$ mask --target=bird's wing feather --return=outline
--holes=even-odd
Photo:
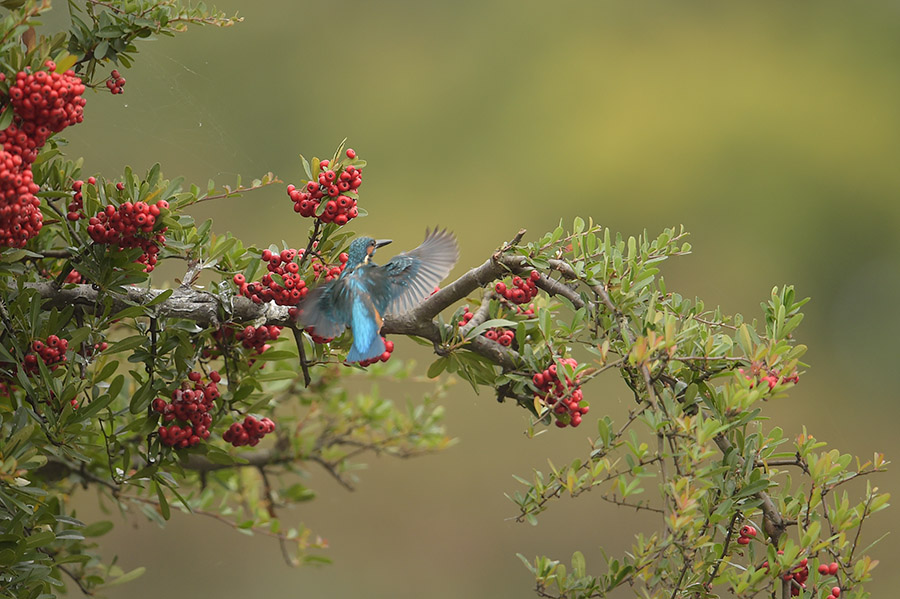
[[[409,311],[429,296],[437,285],[448,275],[458,259],[458,245],[454,236],[449,230],[426,231],[426,237],[422,244],[413,250],[397,255],[378,269],[388,285],[382,286],[387,291],[375,298],[377,306],[382,305],[384,313],[402,314]]]
[[[340,280],[336,280],[311,290],[300,305],[301,310],[299,319],[303,328],[312,328],[316,335],[325,338],[333,338],[339,336],[345,329],[349,315],[343,315],[336,313],[335,306],[347,304],[340,300],[351,293],[345,282]]]

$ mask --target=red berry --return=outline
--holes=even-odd
[[[346,152],[346,156],[351,159],[355,159],[357,155],[354,149],[347,149]]]
[[[841,588],[837,586],[836,586],[831,589],[831,594],[836,598],[840,597],[841,593]]]

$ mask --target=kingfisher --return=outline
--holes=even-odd
[[[437,286],[449,273],[458,259],[458,246],[455,236],[449,231],[435,228],[432,232],[427,229],[423,243],[413,250],[395,256],[383,265],[376,264],[372,259],[376,251],[393,241],[361,236],[350,243],[345,268],[337,279],[313,289],[301,304],[300,323],[305,328],[311,328],[319,337],[338,337],[347,326],[352,330],[353,338],[352,346],[346,358],[347,362],[358,362],[377,357],[385,351],[385,343],[379,334],[385,314],[399,315],[410,311],[433,293]]]

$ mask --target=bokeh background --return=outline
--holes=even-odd
[[[899,456],[897,373],[900,289],[900,21],[896,2],[482,2],[339,1],[319,2],[225,0],[217,5],[246,19],[232,29],[197,28],[184,35],[145,43],[122,96],[90,95],[84,125],[71,130],[71,154],[86,156],[85,171],[114,176],[127,164],[142,172],[158,160],[166,174],[203,185],[211,177],[221,184],[273,171],[287,183],[302,178],[298,154],[328,156],[343,137],[368,161],[361,201],[371,215],[352,223],[356,231],[394,239],[397,251],[418,245],[426,226],[439,224],[457,232],[463,248],[456,274],[479,263],[522,226],[535,236],[581,214],[626,235],[683,223],[692,233],[694,254],[663,266],[669,288],[753,317],[775,284],[792,283],[812,300],[798,335],[810,346],[808,372],[791,397],[768,405],[773,422],[793,437],[806,425],[817,437],[867,459],[876,451]],[[556,504],[535,527],[511,522],[515,507],[503,495],[517,489],[512,477],[584,454],[598,414],[623,414],[631,395],[612,375],[586,388],[593,409],[582,428],[526,438],[527,413],[458,384],[444,402],[450,434],[461,442],[439,455],[404,461],[373,457],[353,494],[314,469],[309,480],[320,498],[284,515],[304,522],[330,541],[331,567],[289,569],[272,540],[240,535],[217,522],[177,515],[165,530],[137,519],[122,520],[102,546],[126,568],[148,565],[144,579],[109,592],[111,598],[266,597],[533,597],[531,578],[514,554],[547,554],[567,561],[576,548],[598,567],[602,547],[616,555],[629,550],[631,535],[654,525],[589,496]],[[214,231],[230,231],[248,243],[302,242],[307,223],[295,215],[281,185],[242,198],[196,206],[196,218],[215,218]],[[892,558],[900,553],[900,538],[889,536],[873,551],[882,561],[870,590],[889,596],[900,583]],[[879,513],[863,533],[870,540],[900,526],[900,509]],[[398,351],[417,358],[423,372],[430,357],[408,341]],[[899,469],[872,480],[884,490],[896,490]],[[97,516],[94,498],[83,495],[83,517]],[[391,390],[400,400],[419,391],[400,387]]]

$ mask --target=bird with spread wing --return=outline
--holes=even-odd
[[[432,294],[437,285],[448,275],[458,259],[458,246],[455,236],[448,230],[435,230],[427,231],[424,242],[413,250],[399,254],[383,265],[374,264],[372,258],[377,249],[392,242],[365,237],[354,239],[349,246],[347,263],[339,278],[313,289],[300,305],[300,322],[303,327],[311,329],[320,337],[338,337],[347,326],[352,330],[353,342],[347,357],[347,362],[357,362],[373,358],[383,353],[386,349],[380,333],[385,313],[397,315],[408,312]]]

